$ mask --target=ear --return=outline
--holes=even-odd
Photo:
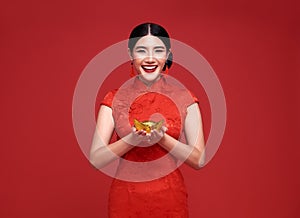
[[[131,52],[129,47],[128,49],[128,54],[130,58],[131,61],[133,61],[132,53]]]

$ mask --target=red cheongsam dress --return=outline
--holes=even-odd
[[[176,159],[167,151],[158,144],[145,147],[137,146],[121,157],[116,177],[112,183],[109,194],[109,218],[184,218],[188,217],[187,192],[182,175],[176,165]],[[134,118],[140,121],[157,119],[156,121],[163,119],[165,126],[169,129],[165,133],[177,139],[183,134],[184,122],[187,111],[187,107],[198,101],[188,91],[175,85],[170,85],[164,77],[163,77],[149,87],[148,87],[137,78],[131,84],[114,91],[109,92],[105,97],[101,104],[112,108],[116,131],[119,139],[130,133]],[[132,163],[151,162],[158,160],[164,156],[165,160],[139,171],[125,162],[129,161]],[[170,169],[168,174],[164,175],[164,168]],[[146,174],[145,178],[142,174]]]

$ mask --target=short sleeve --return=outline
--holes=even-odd
[[[113,90],[108,92],[100,103],[100,105],[104,105],[111,108],[112,106],[113,100],[115,95],[117,91],[117,89]]]
[[[193,99],[193,103],[195,103],[199,104],[199,101],[195,94],[189,90],[190,94],[191,95]]]

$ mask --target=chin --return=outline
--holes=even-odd
[[[160,73],[151,73],[153,74],[145,73],[141,73],[140,76],[142,79],[148,82],[152,82],[156,80],[156,79],[160,77]]]

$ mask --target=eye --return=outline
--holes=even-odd
[[[156,50],[155,51],[155,52],[160,53],[164,52],[164,50],[162,49],[158,49]]]
[[[135,51],[138,53],[145,53],[146,51],[142,49],[140,49]]]

